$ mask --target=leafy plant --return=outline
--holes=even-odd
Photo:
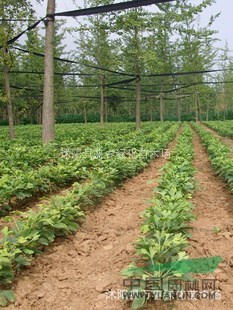
[[[233,162],[231,152],[228,147],[221,142],[218,138],[213,136],[212,134],[208,132],[201,126],[194,123],[192,123],[192,125],[198,133],[200,135],[202,142],[205,146],[206,148],[211,161],[211,163],[217,174],[223,178],[228,184],[232,192],[233,190]]]
[[[144,213],[144,222],[141,227],[142,235],[135,243],[137,258],[135,263],[131,263],[122,273],[125,277],[142,279],[142,286],[138,289],[142,291],[145,286],[144,282],[148,278],[153,278],[169,279],[169,277],[175,277],[180,278],[182,275],[175,268],[177,262],[187,257],[185,250],[188,244],[189,229],[190,229],[189,223],[196,218],[192,213],[193,205],[188,201],[195,187],[195,183],[193,177],[195,170],[192,164],[194,153],[192,143],[192,133],[186,124],[178,140],[178,143],[173,151],[168,163],[163,168],[164,172],[155,191],[156,197],[151,200],[152,206],[147,209]],[[145,295],[133,300],[132,309],[139,309],[145,304],[146,300]],[[171,268],[163,268],[164,264],[173,263]]]
[[[218,227],[214,226],[212,229],[212,233],[217,235],[219,233],[223,230],[222,229]]]

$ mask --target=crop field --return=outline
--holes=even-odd
[[[133,123],[111,123],[102,128],[99,124],[81,125],[76,124],[57,125],[57,138],[47,146],[42,146],[40,140],[40,126],[16,126],[17,139],[10,141],[6,137],[6,127],[1,130],[0,163],[0,210],[1,214],[0,279],[1,290],[0,295],[1,305],[13,309],[76,309],[75,305],[79,304],[79,309],[99,309],[137,309],[144,307],[148,309],[192,309],[196,306],[201,309],[232,309],[233,305],[231,297],[233,284],[233,234],[232,215],[233,169],[232,150],[224,141],[231,143],[233,121],[203,123],[151,122],[143,123],[140,130],[136,131]],[[172,286],[176,288],[176,298],[167,298]],[[190,297],[186,291],[199,292],[199,299]],[[163,282],[163,297],[158,291]]]
[[[0,11],[0,308],[13,310],[233,310],[233,61],[233,37],[229,27],[232,22],[233,1],[199,0],[60,0],[1,0]]]

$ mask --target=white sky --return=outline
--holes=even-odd
[[[232,28],[233,0],[216,0],[216,3],[212,7],[208,8],[202,13],[200,17],[200,21],[201,25],[206,25],[211,15],[215,15],[216,13],[221,12],[220,17],[216,21],[212,27],[219,32],[216,37],[221,40],[215,44],[220,48],[224,48],[226,39],[228,41],[229,47],[232,51],[233,55],[233,32]],[[73,2],[73,0],[56,0],[56,12],[68,11],[78,9]],[[38,12],[38,17],[42,17],[46,15],[46,10],[47,0],[43,1],[43,5],[36,5],[36,1],[34,0],[33,1],[36,7],[36,11]],[[73,19],[69,17],[63,19],[66,19],[68,25],[72,25]],[[66,39],[66,45],[68,41],[69,43],[68,45],[72,46],[72,37]],[[192,4],[199,4],[201,0],[192,0]],[[83,1],[81,0],[75,2],[82,6]],[[121,0],[117,0],[117,2],[121,2]]]

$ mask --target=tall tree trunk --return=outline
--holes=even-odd
[[[199,122],[200,120],[200,101],[198,87],[196,87],[195,94],[195,101],[196,117],[196,122]]]
[[[100,81],[100,92],[101,98],[100,113],[100,123],[102,127],[104,124],[104,104],[105,106],[104,99],[104,75],[102,74],[101,73],[99,77]]]
[[[150,107],[150,120],[152,123],[153,119],[153,104],[151,100]]]
[[[17,113],[16,116],[16,125],[20,125],[20,120],[21,118],[19,113]]]
[[[108,103],[106,98],[105,101],[105,122],[108,123]]]
[[[42,122],[42,112],[43,114],[42,108],[42,104],[41,104],[38,110],[38,124],[40,124],[41,126]]]
[[[209,98],[207,102],[206,116],[206,121],[210,120],[209,119]]]
[[[196,117],[195,115],[195,120],[197,123],[199,119],[198,114],[198,109],[197,96],[197,92],[195,95],[195,109]]]
[[[139,27],[136,25],[135,24],[134,31],[134,47],[136,51],[135,60],[135,65],[136,85],[136,130],[140,128],[141,118],[141,67],[140,58],[141,54],[140,45],[140,40]],[[138,20],[137,9],[135,10],[136,14],[136,21]]]
[[[131,116],[131,105],[132,104],[128,103],[128,114],[130,118]]]
[[[160,121],[163,122],[164,120],[164,108],[163,99],[163,95],[164,94],[160,93]]]
[[[87,115],[86,104],[84,104],[84,119],[86,125],[87,123]]]
[[[223,115],[223,119],[225,122],[226,118],[226,109],[227,111],[226,104],[226,95],[224,90],[223,98],[224,102],[223,101],[224,105],[224,109],[223,113],[224,111]]]
[[[195,106],[196,116],[195,118],[196,122],[199,122],[200,118],[200,113],[199,100],[198,96],[199,96],[197,91],[196,90],[195,97]]]
[[[3,120],[7,120],[7,108],[4,107],[3,110],[2,114],[2,118]]]
[[[178,116],[178,120],[180,123],[181,119],[181,98],[179,95],[177,99],[178,99],[178,111],[177,109]]]
[[[186,108],[187,106],[186,110],[186,114],[189,115],[190,113],[190,104],[189,99],[186,104]]]
[[[141,110],[140,112],[141,96],[141,85],[140,76],[138,75],[136,79],[136,129],[139,129],[140,128],[141,116],[140,114]]]
[[[9,130],[10,138],[11,140],[15,139],[14,122],[14,117],[12,101],[11,95],[10,82],[9,70],[9,66],[6,59],[7,59],[7,51],[5,48],[4,55],[4,59],[5,57],[4,64],[4,74],[5,84],[7,99],[7,110],[9,126]]]
[[[42,132],[42,141],[44,145],[54,140],[55,136],[55,122],[54,99],[54,17],[50,16],[55,13],[55,0],[48,0],[47,7],[47,12],[48,16],[46,22],[46,28],[45,49],[44,72],[44,94],[43,101]]]

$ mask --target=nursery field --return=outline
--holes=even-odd
[[[7,136],[7,127],[1,127],[0,135],[0,304],[8,309],[96,310],[131,309],[233,309],[232,295],[233,291],[233,159],[232,155],[233,121],[215,121],[200,123],[166,122],[143,122],[140,130],[135,130],[134,123],[109,123],[102,127],[98,124],[72,124],[56,125],[56,140],[42,147],[40,126],[15,126],[16,140],[10,141]]]

